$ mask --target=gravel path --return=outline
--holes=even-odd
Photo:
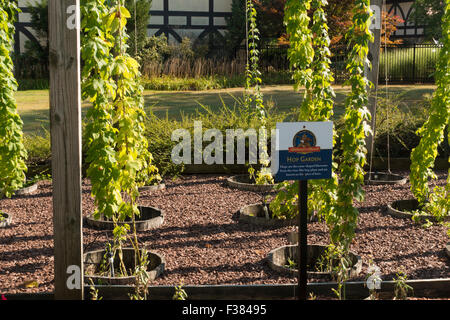
[[[147,248],[163,255],[166,260],[166,270],[163,276],[155,281],[153,285],[240,284],[265,284],[296,283],[296,279],[275,273],[267,266],[266,257],[269,251],[277,247],[288,244],[287,235],[293,227],[275,228],[271,229],[238,223],[238,211],[242,206],[261,201],[261,196],[252,192],[240,191],[226,187],[226,176],[214,175],[183,176],[174,181],[166,181],[166,189],[155,193],[147,192],[141,194],[140,204],[158,207],[165,211],[165,223],[157,230],[139,233],[139,239]],[[398,270],[405,270],[409,279],[428,278],[450,278],[450,261],[445,254],[444,247],[448,240],[445,227],[436,224],[426,229],[406,219],[398,219],[384,214],[386,204],[398,199],[411,198],[409,184],[401,186],[365,186],[366,200],[360,205],[360,219],[351,249],[363,258],[363,270],[361,276],[351,280],[364,280],[369,260],[381,268],[383,280],[392,280]],[[53,291],[53,259],[52,190],[50,182],[42,181],[38,190],[32,195],[0,200],[0,209],[14,215],[13,226],[0,230],[0,294]],[[111,233],[84,228],[84,248],[90,250],[103,248],[106,240],[112,238]],[[328,244],[328,234],[325,223],[309,223],[308,243],[313,244]],[[88,181],[83,182],[83,204],[84,216],[93,212],[93,201],[90,196],[90,187]],[[446,172],[440,172],[437,184],[444,185],[446,177]],[[37,288],[27,288],[31,281],[37,281]],[[409,172],[395,172],[405,175]]]

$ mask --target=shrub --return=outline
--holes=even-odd
[[[48,90],[49,88],[49,79],[19,79],[18,82],[18,91],[35,90]]]
[[[51,145],[50,132],[44,128],[43,135],[37,134],[24,134],[24,145],[26,150],[28,154],[28,158],[26,163],[28,168],[27,174],[26,174],[28,178],[38,175],[50,174],[51,164]]]
[[[391,157],[404,158],[409,158],[411,150],[419,144],[420,139],[416,132],[423,125],[427,118],[431,101],[431,97],[427,96],[423,103],[413,106],[408,106],[402,99],[403,95],[398,95],[389,99],[383,98],[378,98],[376,134],[375,137],[374,152],[374,156],[387,157],[387,139],[389,134],[390,153]],[[444,142],[438,148],[439,156],[444,158],[450,155],[448,144]]]
[[[193,146],[194,129],[193,125],[195,121],[201,121],[203,131],[214,128],[220,131],[225,139],[227,129],[243,129],[244,131],[250,128],[257,130],[264,124],[256,117],[250,117],[241,110],[242,101],[237,99],[234,106],[223,105],[219,112],[214,112],[207,106],[200,105],[200,108],[196,114],[188,116],[182,115],[181,120],[173,120],[168,117],[160,118],[150,112],[147,119],[145,134],[149,142],[149,150],[154,157],[154,163],[159,169],[162,176],[175,176],[183,172],[185,166],[181,165],[176,165],[172,162],[171,155],[172,149],[179,143],[171,140],[172,132],[178,129],[185,129],[189,131],[191,135],[191,146]],[[289,114],[285,113],[273,112],[273,104],[268,104],[267,112],[268,110],[267,122],[265,125],[268,130],[275,128],[277,122],[284,121]],[[211,142],[203,141],[203,147],[207,146]],[[192,160],[194,152],[191,150]]]

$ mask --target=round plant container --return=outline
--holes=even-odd
[[[165,190],[166,187],[165,184],[161,183],[161,184],[146,186],[139,187],[139,192],[144,192],[148,191],[150,192],[154,192],[162,190]]]
[[[297,231],[293,231],[288,234],[288,240],[289,244],[294,245],[292,244],[297,244],[298,242],[299,236]]]
[[[290,245],[279,247],[271,251],[268,255],[268,261],[270,268],[278,272],[294,276],[298,276],[298,271],[297,267],[293,268],[288,267],[288,259],[297,262],[298,260],[298,244],[294,245]],[[325,253],[327,246],[323,245],[307,245],[307,257],[308,275],[315,276],[331,276],[331,272],[316,271],[314,267],[319,258]],[[348,272],[350,277],[357,276],[360,274],[362,267],[362,260],[359,256],[352,252],[350,252],[351,264],[351,268]]]
[[[412,219],[413,216],[412,211],[420,209],[419,202],[415,199],[406,199],[404,200],[399,200],[393,202],[387,206],[387,213],[395,217],[400,218]],[[435,217],[431,215],[420,215],[420,219],[424,221],[427,219],[431,221],[436,221]],[[444,217],[444,221],[450,221],[450,216]]]
[[[135,285],[135,277],[134,275],[123,277],[110,275],[106,276],[100,275],[101,273],[110,272],[110,270],[101,270],[102,264],[107,265],[104,259],[106,251],[104,250],[98,250],[85,253],[83,257],[84,261],[84,278],[86,284],[91,284],[90,280],[97,285]],[[147,270],[149,277],[149,281],[153,281],[164,272],[165,265],[165,261],[164,257],[154,252],[148,251],[147,253],[149,262]],[[128,272],[135,269],[135,252],[133,248],[122,248],[123,256],[123,260]],[[116,251],[116,255],[114,258],[114,273],[117,274],[119,270],[119,259]]]
[[[402,185],[406,183],[407,181],[407,177],[395,174],[384,172],[373,172],[370,174],[366,174],[364,178],[365,182],[365,184],[370,185]]]
[[[16,192],[15,190],[15,195],[28,195],[34,192],[38,189],[38,183],[36,182],[31,185],[17,190]]]
[[[0,215],[2,215],[2,219],[0,219],[0,228],[5,228],[11,225],[12,221],[12,215],[7,213],[2,212]]]
[[[228,186],[241,190],[246,191],[250,191],[254,192],[265,193],[273,191],[275,187],[278,184],[271,184],[259,185],[253,182],[248,174],[242,174],[244,175],[239,175],[233,176],[227,179],[227,182]]]
[[[145,206],[139,206],[138,208],[140,211],[140,215],[136,217],[135,223],[136,227],[136,231],[145,231],[158,228],[163,224],[164,220],[164,215],[162,210],[153,207]],[[86,224],[91,227],[95,229],[102,230],[114,230],[114,222],[110,220],[105,220],[102,216],[101,220],[94,219],[93,215],[88,215],[85,219]],[[119,225],[130,224],[132,220],[128,218],[126,221],[116,223]]]
[[[247,223],[255,225],[273,227],[279,227],[292,226],[297,224],[297,219],[276,219],[272,218],[272,215],[268,204],[267,207],[267,212],[264,208],[264,204],[252,204],[241,208],[239,216],[239,222]]]

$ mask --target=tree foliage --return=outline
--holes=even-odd
[[[247,17],[246,10],[246,0],[232,0],[231,7],[231,17],[226,17],[227,29],[225,35],[225,43],[230,55],[234,54],[237,48],[242,45],[243,42],[246,38],[246,21]]]
[[[441,24],[446,4],[447,0],[415,0],[413,6],[413,10],[409,18],[409,22],[414,23],[412,24],[423,26],[424,28],[424,36],[429,40],[433,39],[438,39],[441,37],[443,29]]]
[[[285,42],[288,40],[286,36],[287,35],[283,20],[285,15],[286,0],[255,0],[260,18],[261,33],[264,38],[279,38],[281,43]],[[354,0],[328,0],[326,5],[323,8],[327,18],[329,36],[332,44],[338,43],[346,32],[351,24],[351,7]],[[312,19],[313,10],[308,10],[308,14]]]
[[[150,19],[150,11],[152,4],[152,0],[125,0],[124,4],[130,13],[130,17],[127,21],[126,29],[129,36],[129,44],[128,53],[134,57],[140,54],[143,49],[146,42],[147,36],[147,27],[149,23]]]

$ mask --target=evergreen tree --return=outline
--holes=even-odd
[[[229,51],[228,53],[231,55],[235,53],[236,49],[241,45],[246,37],[246,0],[232,0],[231,9],[231,17],[226,17],[227,26],[228,28],[225,35],[226,47]]]
[[[128,53],[133,56],[139,55],[144,47],[147,36],[147,26],[150,20],[150,11],[152,4],[152,0],[125,0],[125,6],[131,14],[131,18],[128,19],[126,27],[129,37],[128,46],[129,44]]]

